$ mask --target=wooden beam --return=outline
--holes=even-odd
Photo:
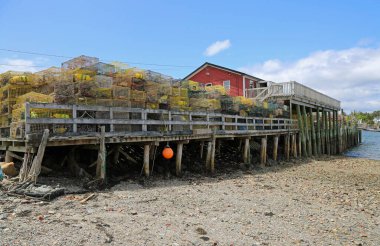
[[[6,151],[6,155],[7,157],[7,153],[11,158],[13,158],[23,161],[24,159],[24,158],[10,151]]]
[[[128,161],[130,161],[135,164],[138,164],[138,161],[137,161],[127,153],[123,150],[121,149],[119,149],[119,153],[123,155]]]

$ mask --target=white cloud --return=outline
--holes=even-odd
[[[294,80],[318,90],[341,101],[344,109],[348,111],[357,110],[367,111],[380,110],[380,48],[363,48],[355,47],[350,49],[340,50],[330,50],[318,51],[298,60],[291,62],[286,62],[278,60],[268,60],[261,64],[240,68],[240,70],[258,77],[268,80],[279,82]]]
[[[0,60],[0,73],[2,73],[10,70],[15,71],[23,71],[36,72],[37,70],[36,64],[35,61],[31,60],[19,59],[14,59],[6,58]]]
[[[229,39],[221,41],[216,41],[216,42],[212,44],[205,50],[204,55],[209,56],[213,56],[224,50],[229,48],[231,45],[231,43]]]

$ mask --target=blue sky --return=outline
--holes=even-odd
[[[0,49],[10,49],[68,56],[87,55],[96,56],[106,61],[114,60],[125,61],[131,65],[151,69],[179,78],[183,77],[206,61],[240,70],[275,81],[296,80],[342,100],[343,106],[351,110],[370,110],[380,109],[380,1],[375,0],[299,1],[294,0],[284,1],[163,1],[111,1],[50,1],[0,0]],[[0,64],[18,65],[12,67],[0,66],[0,72],[10,68],[27,69],[31,70],[40,69],[32,66],[45,66],[58,65],[66,59],[35,55],[19,54],[0,50]],[[137,64],[131,62],[150,64],[174,65],[176,66],[161,66]],[[358,93],[361,100],[353,98],[353,92]],[[219,41],[209,53],[207,48]],[[363,104],[364,96],[367,101]]]

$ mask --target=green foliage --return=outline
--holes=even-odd
[[[365,123],[369,125],[373,125],[374,124],[373,119],[377,117],[380,117],[380,110],[378,110],[371,113],[365,112],[352,112],[348,117],[351,119],[361,120],[364,124]]]

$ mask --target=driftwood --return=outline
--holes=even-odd
[[[87,202],[88,200],[92,199],[97,195],[94,193],[90,195],[80,201],[81,204],[83,204]]]

